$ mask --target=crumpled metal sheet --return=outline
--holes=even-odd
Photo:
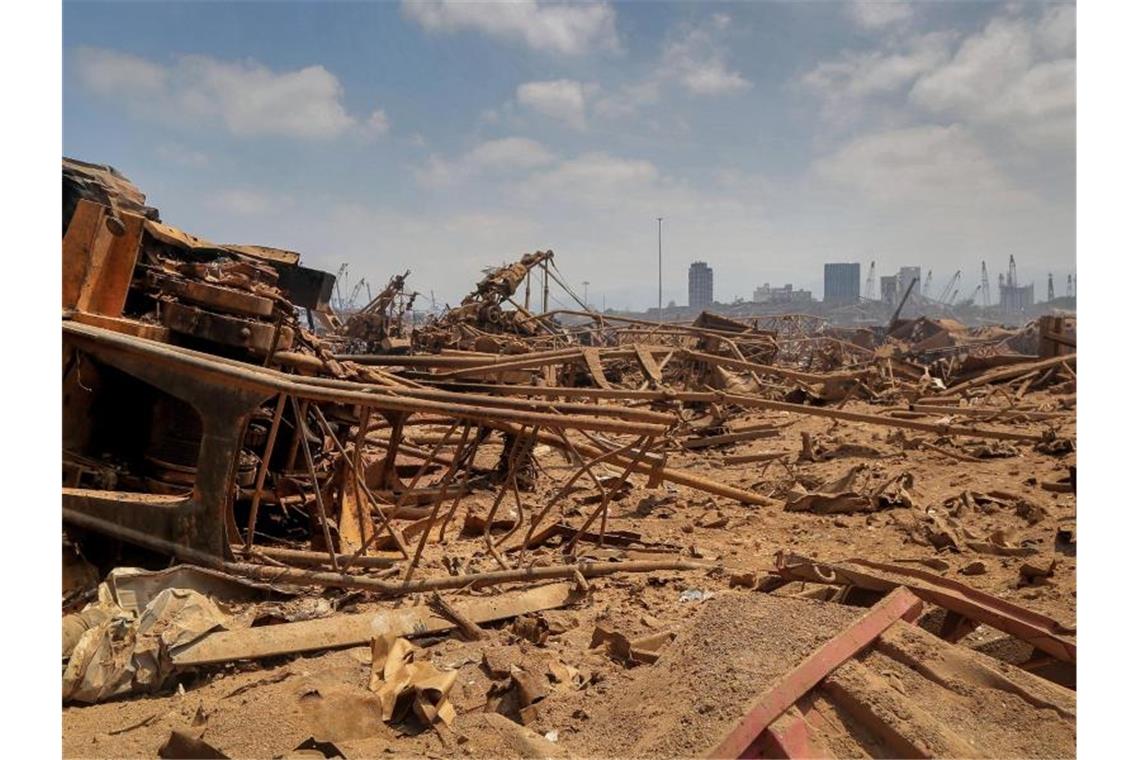
[[[210,599],[195,591],[186,589],[165,589],[153,598],[137,619],[111,601],[110,593],[102,594],[99,604],[108,607],[111,614],[106,621],[86,631],[75,646],[63,676],[63,698],[65,702],[94,703],[140,691],[148,691],[159,687],[173,670],[170,652],[174,647],[187,645],[216,629],[227,627],[227,618]]]
[[[410,694],[412,710],[425,725],[431,725],[437,718],[450,726],[457,715],[447,697],[458,676],[458,670],[441,671],[430,662],[416,661],[417,648],[406,639],[386,633],[372,640],[372,671],[369,688],[380,697],[384,721],[398,721],[403,718],[397,711],[398,704]]]

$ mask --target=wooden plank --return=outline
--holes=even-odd
[[[455,627],[452,622],[436,614],[426,604],[413,607],[350,615],[337,615],[327,618],[213,633],[173,653],[174,665],[184,667],[368,644],[380,630],[388,630],[402,636],[417,636],[443,632]],[[478,623],[485,623],[533,612],[565,606],[579,598],[573,583],[555,583],[518,592],[468,600],[455,606],[462,614]]]
[[[821,646],[758,698],[737,725],[722,738],[706,756],[714,758],[736,758],[745,757],[750,748],[773,722],[799,699],[845,662],[873,643],[880,634],[900,619],[914,620],[921,611],[921,601],[907,590],[900,588],[892,592],[844,630]]]

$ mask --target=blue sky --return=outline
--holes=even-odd
[[[592,303],[641,308],[656,302],[656,220],[665,216],[665,299],[685,303],[687,265],[698,258],[714,266],[716,298],[747,297],[759,284],[793,282],[821,294],[824,261],[876,261],[880,275],[912,263],[935,270],[935,288],[963,269],[963,296],[974,290],[984,258],[994,281],[1011,253],[1043,297],[1046,272],[1054,272],[1059,293],[1075,264],[1075,10],[1063,3],[532,3],[66,3],[64,7],[64,154],[115,166],[138,184],[170,223],[219,242],[250,242],[299,250],[306,264],[334,271],[343,261],[375,286],[410,267],[413,287],[453,303],[480,277],[480,268],[548,247],[570,282],[589,280]]]

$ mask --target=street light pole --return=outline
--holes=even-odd
[[[658,300],[658,321],[663,320],[662,301],[662,217],[657,217],[658,224],[659,262],[659,277]]]

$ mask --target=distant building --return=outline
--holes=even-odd
[[[859,300],[861,291],[860,272],[860,263],[827,263],[824,267],[824,301],[836,303],[847,302],[855,302]]]
[[[753,303],[775,303],[779,304],[811,302],[811,292],[806,290],[796,290],[790,283],[780,287],[772,287],[768,282],[753,290]]]
[[[703,260],[690,264],[688,275],[688,304],[690,308],[703,308],[713,305],[713,270]]]
[[[918,295],[921,290],[921,280],[922,276],[921,267],[901,267],[897,275],[898,283],[898,296],[901,297],[906,291],[912,281],[917,279],[918,283],[915,286],[916,290],[912,295]]]
[[[900,278],[897,274],[880,277],[880,297],[882,302],[889,305],[895,305],[899,296],[898,289]]]
[[[1000,295],[999,306],[1001,310],[1008,312],[1018,312],[1026,310],[1033,306],[1035,302],[1034,287],[1033,283],[1023,286],[1009,285],[1002,281],[999,275],[999,287]]]

